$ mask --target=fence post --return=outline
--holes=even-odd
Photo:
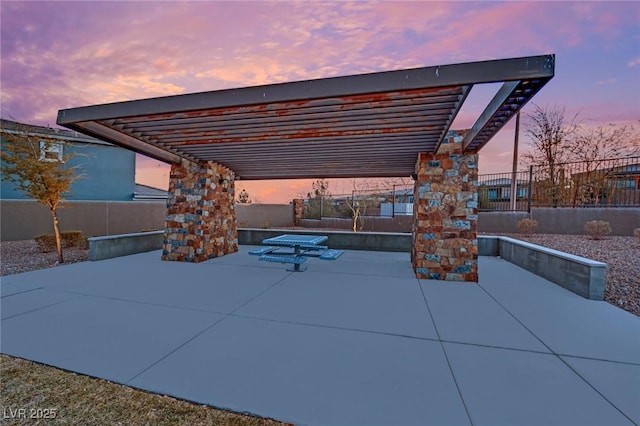
[[[396,186],[394,183],[393,187],[393,191],[392,206],[392,218],[395,218],[395,213],[396,195]]]
[[[512,173],[510,193],[510,211],[516,211],[517,187],[517,171],[518,149],[519,134],[520,120],[520,111],[518,111],[516,117],[514,140],[513,162],[512,169]]]
[[[527,195],[527,212],[531,214],[532,202],[532,192],[533,172],[533,165],[529,165],[529,177]]]

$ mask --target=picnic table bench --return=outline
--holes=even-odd
[[[334,260],[341,256],[344,252],[341,250],[330,249],[326,246],[322,245],[328,238],[327,236],[311,235],[290,235],[286,234],[266,239],[261,242],[267,246],[250,251],[248,254],[260,256],[258,260],[262,261],[292,264],[292,268],[286,270],[299,273],[307,269],[301,265],[307,261],[307,257],[317,257],[323,260]],[[284,252],[278,251],[282,247],[292,248],[294,250]]]

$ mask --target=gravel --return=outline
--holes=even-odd
[[[583,235],[535,234],[529,237],[518,234],[502,234],[543,246],[607,263],[605,298],[606,301],[640,317],[640,241],[632,237],[610,236],[597,241]],[[41,253],[35,241],[31,240],[4,242],[0,244],[1,276],[39,269],[54,267],[57,263],[57,253]],[[77,248],[68,248],[63,251],[66,264],[88,260],[88,250]]]
[[[10,241],[0,243],[0,252],[1,276],[9,275],[24,272],[53,267],[57,265],[57,252],[42,253],[34,240],[23,240],[21,241]],[[66,264],[84,261],[88,260],[88,249],[73,247],[63,249],[63,257]]]

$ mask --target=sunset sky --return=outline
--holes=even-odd
[[[624,123],[637,125],[640,118],[640,2],[442,2],[420,1],[339,2],[151,1],[98,2],[90,1],[0,1],[1,24],[1,117],[27,123],[54,127],[58,109],[152,97],[406,68],[556,53],[556,77],[533,99],[538,105],[565,107],[567,115],[579,114],[580,119],[591,124]],[[480,173],[507,172],[511,168],[514,126],[512,121],[480,152]],[[246,188],[253,198],[263,202],[285,202],[310,190],[311,181],[238,182],[237,189]],[[138,155],[136,181],[165,189],[168,185],[168,166]],[[474,89],[453,128],[469,128],[493,94],[496,87]],[[331,190],[335,193],[350,191],[351,182],[332,182]],[[522,152],[528,140],[521,136]]]

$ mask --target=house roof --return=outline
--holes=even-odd
[[[135,190],[133,196],[134,200],[142,200],[163,199],[167,199],[168,195],[168,191],[159,188],[153,187],[146,185],[135,183]]]
[[[97,139],[75,131],[63,129],[39,126],[12,121],[10,120],[0,119],[0,128],[5,132],[11,133],[22,132],[26,132],[34,135],[38,135],[52,139],[57,139],[68,142],[90,143],[93,144],[113,146],[113,144]]]
[[[413,173],[418,152],[436,152],[474,84],[502,82],[502,86],[480,115],[463,141],[465,152],[478,152],[525,103],[529,101],[554,75],[555,55],[526,57],[409,69],[205,92],[59,110],[57,123],[166,162],[178,162],[182,159],[212,161],[230,168],[242,179],[369,177],[387,177],[408,176]]]

